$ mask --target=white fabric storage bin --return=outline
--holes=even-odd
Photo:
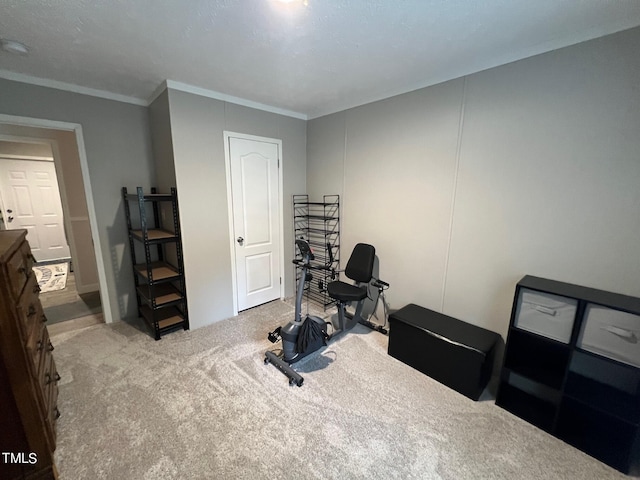
[[[517,328],[528,331],[568,344],[570,340],[577,308],[577,300],[547,293],[539,292],[523,288],[520,291],[514,324]]]
[[[633,366],[640,367],[640,316],[596,305],[589,304],[586,309],[577,347]]]

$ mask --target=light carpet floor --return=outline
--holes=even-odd
[[[494,405],[493,401],[474,402],[387,355],[387,337],[357,325],[351,333],[295,366],[306,379],[302,388],[289,386],[286,377],[272,366],[263,364],[264,350],[277,348],[266,339],[267,332],[293,318],[293,306],[278,300],[202,329],[170,334],[157,343],[147,334],[125,323],[105,324],[52,335],[60,380],[57,461],[61,480],[98,479],[373,479],[623,479],[627,477]]]

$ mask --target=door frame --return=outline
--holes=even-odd
[[[86,200],[97,270],[104,323],[113,323],[110,300],[110,293],[106,277],[105,263],[103,257],[93,196],[86,152],[81,124],[36,118],[0,114],[0,123],[39,128],[55,130],[71,131],[75,134]],[[54,153],[54,164],[55,162],[55,151]]]
[[[282,280],[280,283],[280,300],[284,299],[284,271],[284,214],[283,191],[283,159],[282,140],[234,132],[223,130],[224,144],[227,195],[229,238],[232,280],[233,304],[233,316],[238,316],[238,310],[237,267],[235,258],[235,251],[236,245],[234,231],[233,203],[231,177],[231,155],[229,142],[230,138],[236,138],[277,144],[279,152],[278,185],[278,208],[279,212],[278,216],[280,235],[280,276]]]

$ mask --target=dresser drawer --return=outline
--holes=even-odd
[[[53,346],[49,338],[48,332],[43,322],[38,322],[38,325],[33,330],[29,338],[27,345],[27,349],[33,361],[34,371],[34,376],[39,377],[41,373],[41,369],[45,368],[42,361],[43,356],[45,353],[53,351]]]
[[[56,365],[50,350],[44,349],[40,355],[40,365],[37,371],[38,374],[36,380],[37,384],[39,401],[38,401],[42,419],[44,420],[45,430],[50,442],[55,447],[56,432],[55,431],[55,421],[58,416],[56,408],[58,400],[58,383],[60,379]],[[50,340],[45,328],[45,338],[47,342]]]
[[[27,342],[33,329],[39,324],[45,321],[44,313],[38,297],[39,288],[36,279],[35,274],[31,274],[27,280],[27,283],[18,301],[17,307],[18,311],[18,315],[21,321],[20,326],[25,343]]]
[[[23,242],[20,246],[9,259],[7,263],[9,278],[13,292],[16,298],[19,296],[29,276],[33,275],[32,269],[34,262],[34,258],[31,253],[30,248],[27,242]]]
[[[38,381],[43,394],[43,400],[45,400],[45,407],[47,407],[46,401],[49,395],[49,388],[60,380],[60,377],[56,369],[55,363],[50,352],[44,351],[42,356],[39,370]]]
[[[41,364],[39,370],[38,382],[40,389],[40,407],[45,425],[46,433],[53,448],[55,448],[56,433],[55,430],[55,421],[58,416],[56,408],[57,406],[58,386],[57,384],[60,378],[53,357],[49,351],[44,351],[41,357]]]
[[[50,389],[49,404],[48,402],[49,407],[48,411],[47,422],[49,427],[52,444],[55,449],[56,437],[56,430],[55,426],[58,418],[60,417],[61,413],[58,408],[57,404],[58,396],[58,388],[57,384],[53,384]]]
[[[55,425],[57,418],[61,415],[57,407],[58,391],[58,382],[60,378],[53,357],[49,354],[47,355],[50,357],[49,372],[51,381],[47,384],[44,397],[45,401],[46,415],[47,422],[49,425],[50,434],[53,445],[55,445],[56,435]]]

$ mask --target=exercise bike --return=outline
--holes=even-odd
[[[309,270],[329,270],[329,266],[310,264],[315,258],[308,241],[296,238],[296,244],[301,257],[293,260],[302,270],[297,287],[294,319],[285,326],[277,328],[268,334],[268,338],[273,344],[281,339],[283,347],[280,354],[270,350],[265,353],[264,363],[273,365],[289,378],[289,384],[301,387],[305,379],[290,366],[326,345],[330,341],[352,329],[358,322],[385,333],[385,329],[370,322],[368,318],[363,318],[363,312],[375,313],[379,296],[390,285],[372,276],[376,265],[375,248],[371,245],[360,243],[356,245],[344,271],[345,275],[357,283],[353,285],[338,280],[328,283],[326,287],[328,295],[337,301],[337,319],[328,322],[319,317],[308,315],[302,321],[302,300],[306,282],[311,281],[312,277]],[[346,307],[353,302],[357,302],[354,314],[347,313]],[[371,296],[370,291],[372,287],[375,294]],[[336,271],[332,271],[332,277],[335,278]],[[383,298],[386,314],[386,303]]]

